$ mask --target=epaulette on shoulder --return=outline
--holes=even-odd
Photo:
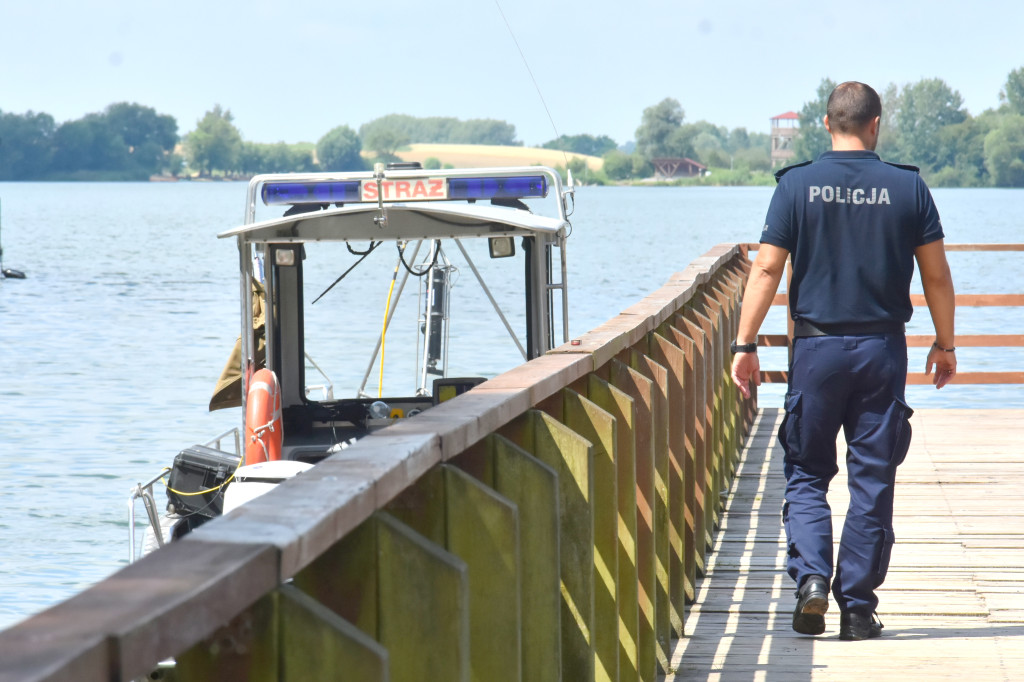
[[[777,183],[781,180],[782,176],[792,170],[812,163],[812,160],[808,160],[803,162],[784,167],[775,172],[774,175]]]
[[[892,162],[884,162],[891,166],[905,170],[911,171],[916,173],[920,173],[920,168],[916,166],[908,164],[903,164]]]

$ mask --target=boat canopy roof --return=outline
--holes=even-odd
[[[387,227],[379,227],[374,219],[379,213],[378,205],[361,204],[297,214],[241,226],[219,234],[220,238],[239,237],[250,243],[266,243],[328,241],[407,240],[449,238],[467,238],[512,235],[553,234],[569,225],[565,220],[531,213],[527,210],[501,206],[447,203],[386,203]]]
[[[220,234],[221,238],[237,237],[242,244],[326,241],[411,240],[525,235],[552,236],[567,228],[565,195],[573,193],[571,184],[563,193],[560,175],[546,167],[522,167],[428,170],[402,163],[395,167],[378,164],[373,172],[291,174],[259,175],[250,180],[245,225]],[[557,216],[533,214],[523,199],[545,199],[553,189]],[[256,221],[255,207],[258,199],[268,206],[291,206],[283,217]]]

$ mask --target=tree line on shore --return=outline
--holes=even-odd
[[[884,160],[917,165],[930,185],[953,187],[1024,187],[1024,66],[1010,72],[999,96],[1000,105],[973,117],[964,107],[961,94],[939,78],[925,79],[900,87],[892,83],[881,92],[883,108],[877,151]],[[828,96],[837,83],[825,78],[817,88],[817,98],[805,104],[799,113],[800,134],[794,142],[795,161],[811,159],[830,148],[830,138],[822,123]]]
[[[335,127],[314,143],[261,143],[244,140],[229,110],[215,104],[187,134],[179,136],[177,120],[141,104],[122,102],[60,125],[47,113],[14,114],[0,110],[0,180],[143,180],[155,175],[240,177],[265,172],[339,171],[368,169],[375,160],[395,160],[402,149],[412,143],[473,144],[519,146],[514,125],[503,121],[390,114],[361,125],[358,131],[345,124]],[[961,95],[940,79],[925,79],[900,87],[892,83],[883,92],[883,119],[878,150],[883,159],[918,165],[933,186],[981,186],[1024,187],[1024,69],[1011,71],[1000,97],[1000,106],[973,117],[964,107]],[[732,130],[704,121],[686,122],[683,108],[677,99],[668,98],[644,109],[634,140],[620,146],[606,135],[561,135],[541,147],[604,158],[601,171],[588,170],[583,159],[569,159],[568,168],[578,177],[595,183],[637,181],[653,175],[652,158],[690,157],[711,169],[709,176],[679,181],[683,184],[764,184],[771,183],[770,134],[738,128]],[[799,112],[799,132],[794,142],[795,162],[812,159],[830,147],[830,139],[821,122],[827,97],[836,83],[824,78],[815,95]],[[441,168],[441,159],[428,159],[424,166]]]

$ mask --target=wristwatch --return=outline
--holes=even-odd
[[[757,342],[753,342],[745,344],[738,345],[735,340],[730,344],[730,349],[733,354],[740,353],[756,353],[757,349]]]

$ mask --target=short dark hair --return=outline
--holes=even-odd
[[[850,81],[842,83],[835,88],[830,95],[827,102],[827,113],[831,129],[846,134],[861,132],[874,118],[881,116],[881,101],[879,96],[873,88],[861,82]]]

